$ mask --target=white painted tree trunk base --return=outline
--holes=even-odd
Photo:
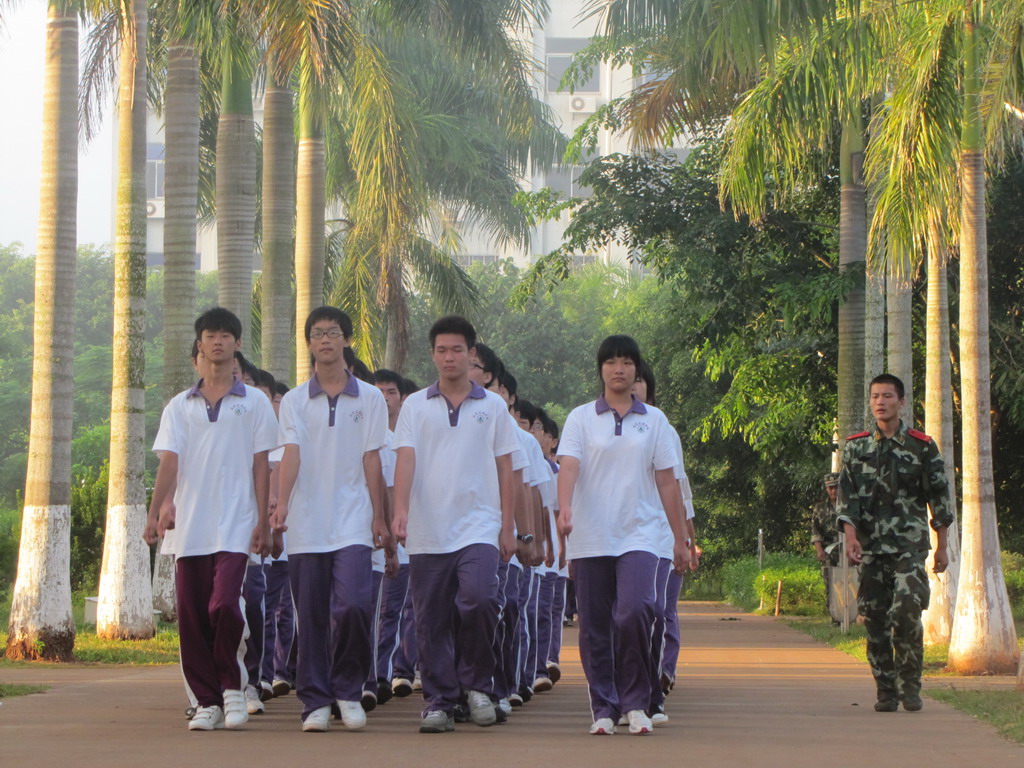
[[[52,505],[48,506],[28,506],[24,508],[19,554],[19,563],[9,622],[7,652],[10,658],[71,660],[73,652],[75,629],[72,613],[69,564],[70,560],[70,505]]]
[[[930,591],[930,602],[929,607],[922,615],[925,645],[937,645],[949,643],[951,638],[960,572],[959,528],[955,520],[947,532],[949,564],[944,574],[935,574],[929,563],[928,572]],[[937,536],[932,529],[931,534],[933,552],[937,542]]]
[[[146,509],[144,505],[115,505],[108,508],[104,546],[103,567],[101,571],[97,609],[97,636],[110,639],[144,639],[154,636],[152,610],[153,600],[149,571],[149,549],[142,537],[146,521]]]
[[[158,552],[154,559],[152,588],[153,592],[153,609],[160,612],[161,621],[171,622],[176,621],[175,559],[174,555],[165,555]]]

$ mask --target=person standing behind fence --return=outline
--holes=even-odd
[[[829,473],[824,476],[824,487],[828,498],[816,504],[812,510],[811,529],[811,540],[815,550],[816,557],[821,565],[822,576],[825,590],[826,608],[831,615],[831,567],[838,564],[838,547],[834,546],[838,541],[836,501],[838,497],[839,481],[839,473]]]

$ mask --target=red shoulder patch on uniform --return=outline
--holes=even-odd
[[[854,434],[847,437],[846,440],[851,440],[863,437],[869,436],[871,433],[868,431],[864,431],[859,433]]]
[[[908,429],[907,431],[909,435],[922,441],[926,443],[932,443],[932,438],[928,435],[918,430],[914,429]]]

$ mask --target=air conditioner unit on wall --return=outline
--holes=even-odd
[[[152,198],[146,201],[146,210],[147,218],[157,218],[161,219],[165,217],[164,200],[163,198]]]
[[[594,113],[596,109],[596,98],[591,96],[584,96],[574,95],[570,97],[570,111],[574,113]]]

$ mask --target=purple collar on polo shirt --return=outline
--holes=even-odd
[[[208,400],[206,402],[208,421],[213,423],[218,421],[219,413],[223,399],[223,396],[215,404],[211,405]],[[245,385],[240,379],[235,378],[232,385],[227,394],[241,397],[247,397]],[[201,379],[187,392],[186,399],[196,397],[205,397],[200,390],[203,383],[203,379]]]
[[[622,436],[622,426],[625,416],[620,416],[607,402],[602,392],[602,394],[595,403],[596,414],[600,415],[611,410],[615,420],[615,436]],[[646,406],[633,395],[631,394],[632,404],[625,414],[634,413],[642,415],[647,413]]]
[[[311,399],[322,394],[327,397],[329,408],[329,414],[328,427],[334,427],[335,423],[337,404],[339,399],[342,394],[354,397],[359,397],[359,390],[357,380],[355,376],[349,373],[346,385],[340,393],[333,397],[327,395],[325,391],[319,383],[317,375],[314,373],[309,382],[308,389],[308,396]]]
[[[549,457],[545,457],[546,460],[554,473],[557,474],[559,471],[559,466],[557,462]]]
[[[427,398],[430,399],[439,396],[443,397],[447,405],[448,411],[449,423],[452,428],[458,425],[460,409],[465,400],[456,408],[447,397],[440,392],[439,381],[436,381],[427,388]],[[487,391],[478,384],[474,382],[471,390],[466,399],[484,399]]]

